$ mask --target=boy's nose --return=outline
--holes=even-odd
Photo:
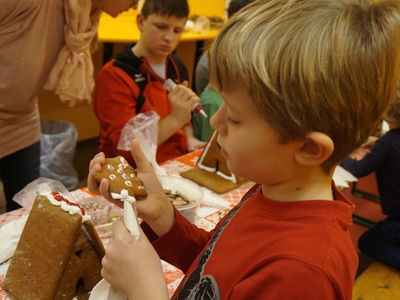
[[[164,39],[168,41],[171,41],[173,37],[173,32],[171,31],[169,31],[164,34]]]
[[[224,110],[224,105],[223,103],[210,119],[210,123],[211,127],[215,130],[220,134],[224,134],[224,129],[225,131],[226,126],[224,122],[224,116],[223,118]]]

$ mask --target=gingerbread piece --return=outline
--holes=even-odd
[[[105,251],[101,241],[83,209],[77,204],[68,200],[58,192],[52,192],[37,196],[27,220],[14,255],[11,261],[3,286],[6,291],[15,299],[24,300],[36,299],[41,300],[62,299],[69,300],[75,297],[79,299],[86,298],[91,290],[101,278],[101,260],[104,255]]]
[[[214,131],[198,161],[196,167],[183,172],[179,175],[193,181],[217,193],[224,193],[239,187],[239,186],[247,181],[243,178],[237,176],[230,171],[225,158],[221,155],[217,140],[217,132]]]
[[[112,158],[106,158],[105,162],[100,171],[93,175],[100,184],[101,178],[107,178],[110,184],[110,189],[109,187],[111,193],[120,194],[125,189],[130,196],[138,197],[138,198],[148,196],[141,182],[136,175],[137,173],[133,167],[129,165],[127,161],[121,156],[119,156]]]

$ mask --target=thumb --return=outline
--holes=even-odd
[[[188,87],[189,86],[189,82],[186,80],[181,83],[181,84],[185,86],[186,87]]]
[[[147,159],[139,145],[138,141],[134,138],[131,143],[131,153],[134,160],[137,166],[138,173],[139,172],[143,172],[147,173],[153,171],[153,167]]]

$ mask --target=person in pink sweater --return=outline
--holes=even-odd
[[[8,211],[19,208],[18,204],[12,201],[13,196],[27,184],[39,177],[40,157],[40,119],[38,107],[38,95],[42,90],[57,59],[59,53],[64,43],[64,28],[66,24],[65,7],[69,6],[71,0],[54,0],[48,1],[26,0],[0,0],[0,109],[0,178],[3,182],[6,199],[6,210]],[[99,11],[103,11],[114,17],[121,12],[137,5],[137,0],[86,0],[91,6],[91,13],[98,16]],[[76,5],[75,1],[72,5]]]
[[[232,17],[221,31],[210,49],[210,79],[225,100],[212,118],[211,124],[218,134],[217,141],[231,171],[235,174],[256,183],[233,209],[210,232],[200,229],[185,219],[168,200],[137,142],[132,142],[132,155],[138,166],[138,175],[149,195],[136,203],[138,216],[144,220],[140,239],[135,241],[121,221],[114,223],[112,238],[102,262],[102,276],[113,286],[132,299],[169,299],[159,258],[179,267],[185,274],[172,299],[220,299],[245,300],[311,299],[350,300],[358,261],[357,254],[349,234],[354,206],[336,188],[332,178],[335,167],[341,160],[364,142],[374,129],[389,102],[394,99],[400,70],[400,1],[385,0],[374,2],[362,0],[259,0],[250,4]],[[104,163],[104,154],[100,153],[91,161],[88,183],[91,190],[103,194],[111,201],[118,202],[110,197],[106,178],[98,186],[92,176]]]

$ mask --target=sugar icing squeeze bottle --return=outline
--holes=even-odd
[[[206,118],[208,117],[203,108],[201,104],[195,103],[192,108],[192,110],[194,113],[198,113],[202,115],[202,116]],[[173,90],[176,86],[176,84],[173,80],[169,79],[166,79],[163,85],[165,89],[169,92]]]

